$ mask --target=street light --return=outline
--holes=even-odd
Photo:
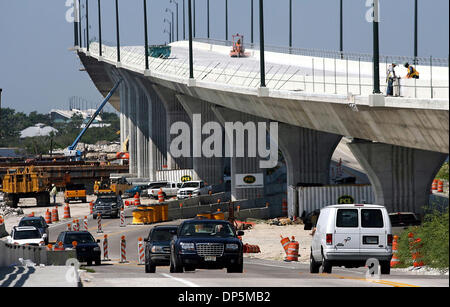
[[[418,2],[419,1],[415,0],[414,20],[414,64],[418,65],[417,64],[418,50]]]
[[[171,15],[171,24],[172,38],[174,38],[174,13],[171,9],[167,8],[166,8],[165,12],[167,13],[168,11]]]
[[[251,43],[253,47],[254,39],[254,0],[250,0],[251,2]]]
[[[341,58],[343,58],[343,0],[340,0],[340,48]]]
[[[197,1],[193,0],[193,37],[196,37],[196,2]]]
[[[373,76],[374,80],[373,81],[373,94],[381,94],[380,88],[379,67],[379,0],[374,0],[373,3],[373,71],[374,69]]]
[[[228,41],[228,0],[225,0],[225,33],[226,41]]]
[[[89,52],[90,45],[89,42],[89,0],[86,0],[86,9],[85,7],[86,13],[86,34],[87,48],[87,52]]]
[[[117,61],[119,64],[121,59],[120,56],[120,44],[119,21],[119,13],[118,0],[115,0],[116,18],[116,32],[117,50]]]
[[[185,27],[186,23],[185,18],[185,0],[183,0],[183,40],[185,40],[186,39],[185,34],[186,34]]]
[[[263,5],[263,0],[259,0],[259,4],[260,34],[260,76],[261,80],[260,83],[260,87],[266,87],[265,76],[265,67],[264,48],[264,21],[263,17],[264,17],[263,9],[264,3]]]
[[[82,48],[82,16],[82,7],[81,0],[79,0],[78,10],[79,22],[78,27],[79,25],[79,39],[80,47]]]
[[[176,37],[178,42],[179,38],[179,15],[178,2],[177,2],[174,0],[170,0],[170,3],[174,3],[176,7],[176,26],[177,24],[176,30],[176,34],[177,32]]]
[[[148,32],[147,13],[147,0],[143,0],[144,14],[144,26],[145,44],[145,62],[146,70],[150,69],[149,68],[149,55],[148,36]]]
[[[193,67],[193,52],[192,33],[192,0],[188,0],[188,7],[189,31],[189,67],[190,79],[192,79],[194,78]]]
[[[76,47],[78,46],[79,48],[79,42],[78,35],[79,37],[78,30],[79,19],[78,10],[78,0],[75,0],[74,3],[74,46]]]
[[[98,0],[98,18],[99,36],[99,55],[101,58],[102,54],[102,36],[101,19],[101,5],[100,0]]]
[[[210,0],[207,0],[207,37],[209,40],[210,36]]]
[[[171,44],[172,40],[172,32],[173,34],[172,27],[172,23],[167,19],[165,17],[163,22],[167,22],[169,24],[170,34],[170,39],[169,41]]]
[[[292,0],[289,0],[289,47],[292,48]]]

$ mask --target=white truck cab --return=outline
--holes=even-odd
[[[380,205],[360,204],[353,204],[351,205],[332,205],[321,209],[312,240],[310,262],[310,269],[311,273],[318,273],[321,266],[324,273],[331,273],[332,266],[359,267],[364,266],[367,260],[373,258],[378,260],[380,264],[382,274],[390,274],[390,261],[392,257],[392,232],[391,225],[388,213],[385,207]]]
[[[205,181],[188,181],[190,182],[185,182],[178,191],[177,194],[177,198],[179,199],[183,199],[191,197],[196,197],[196,196],[208,194],[209,192],[212,188],[211,186],[206,186],[204,182]]]

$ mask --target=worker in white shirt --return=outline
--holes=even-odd
[[[397,77],[395,71],[395,67],[398,66],[394,63],[390,64],[392,65],[389,65],[386,76],[387,87],[386,96],[393,96],[394,94],[394,86],[393,88],[394,81]]]

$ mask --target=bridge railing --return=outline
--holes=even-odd
[[[355,95],[367,96],[371,94],[373,86],[372,73],[372,63],[359,58],[355,61],[349,58],[306,56],[288,54],[280,60],[279,53],[268,51],[266,55],[266,86],[273,90],[324,94]],[[207,61],[194,57],[194,76],[197,81],[209,82],[249,88],[258,88],[260,84],[259,62],[255,59],[244,62],[235,59],[217,60]],[[440,66],[427,66],[417,65],[417,69],[421,74],[419,80],[413,79],[401,79],[397,86],[400,90],[401,96],[414,98],[431,99],[435,98],[448,99],[448,68]],[[152,72],[184,78],[189,78],[189,65],[187,57],[177,58],[177,49],[174,47],[174,55],[167,59],[149,58],[149,68]],[[126,46],[121,48],[121,63],[141,70],[145,69],[145,54],[143,46]],[[109,46],[104,43],[102,47],[103,57],[112,61],[117,59],[117,50],[115,46]],[[99,43],[93,42],[90,46],[90,53],[98,54]],[[382,72],[380,79],[381,84],[386,84],[385,76]],[[223,52],[228,52],[228,48],[224,48]],[[229,42],[223,42],[223,47]],[[387,67],[389,63],[382,63]]]

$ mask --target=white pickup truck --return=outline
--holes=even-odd
[[[159,190],[162,189],[163,194],[164,198],[177,196],[177,193],[183,184],[184,183],[170,182],[166,182],[166,184],[164,185],[148,189],[148,195],[149,197],[157,199]]]
[[[204,182],[205,181],[191,181],[183,183],[182,187],[178,190],[177,197],[179,199],[183,199],[191,197],[189,196],[195,197],[201,195],[205,195],[209,193],[209,191],[213,188],[210,186],[206,186]]]

